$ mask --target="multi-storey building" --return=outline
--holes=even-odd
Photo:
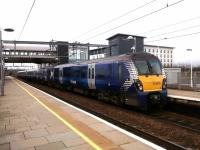
[[[172,67],[173,65],[173,53],[174,47],[159,46],[155,45],[144,45],[144,52],[150,53],[156,56],[160,59],[161,62],[164,67]],[[100,49],[92,50],[96,52],[91,55],[90,54],[90,59],[97,59],[101,58],[108,57],[108,54],[105,52],[107,52],[109,48],[103,48],[105,49]],[[98,51],[101,50],[101,52]]]
[[[144,45],[143,38],[144,40],[144,37],[132,35],[124,34],[119,34],[119,33],[107,39],[109,41],[109,45],[107,47],[103,48],[94,49],[89,51],[89,59],[95,59],[112,56],[117,55],[134,52],[145,52],[150,53],[158,57],[164,67],[172,67],[173,61],[173,51],[174,47],[161,46],[151,45]]]
[[[164,67],[172,67],[173,63],[173,51],[174,47],[159,46],[153,45],[144,45],[144,52],[150,53],[156,56],[160,59],[161,62]]]

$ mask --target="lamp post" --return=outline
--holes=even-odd
[[[133,53],[136,52],[136,37],[133,37],[134,43],[132,47],[131,48]]]
[[[192,66],[193,68],[192,63],[192,58],[190,56],[190,62],[191,68],[190,66],[191,70],[191,78],[190,85],[192,89],[193,87],[193,74],[192,69],[193,71]],[[186,50],[191,52],[192,55],[192,49],[188,49]]]
[[[123,40],[133,41],[132,47],[130,48],[132,51],[132,53],[135,53],[136,51],[136,37],[129,35],[131,36],[129,36]]]
[[[0,27],[0,65],[1,63],[0,70],[0,96],[3,96],[4,94],[4,65],[3,54],[3,50],[2,45],[3,47],[2,42],[2,32]],[[5,30],[4,28],[4,31],[9,32],[13,32],[14,30],[10,28],[6,28]]]

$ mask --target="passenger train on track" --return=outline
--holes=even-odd
[[[76,91],[85,95],[93,95],[100,99],[120,104],[132,105],[140,108],[146,110],[155,106],[165,106],[167,102],[167,98],[166,77],[164,70],[158,58],[152,54],[146,53],[133,53],[109,57],[101,59],[85,61],[86,62],[59,65],[52,67],[40,69],[39,70],[23,71],[18,72],[17,77],[30,81],[39,82],[46,84],[64,88],[69,90]]]

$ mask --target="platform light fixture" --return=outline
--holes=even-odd
[[[190,66],[191,72],[191,79],[190,77],[191,81],[190,79],[190,85],[192,89],[193,87],[193,70],[192,57],[190,57],[190,64],[191,68]],[[190,52],[191,52],[191,56],[192,54],[192,49],[185,49]]]

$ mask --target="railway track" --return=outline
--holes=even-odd
[[[173,112],[187,116],[192,116],[190,117],[197,118],[199,121],[200,117],[200,107],[199,103],[198,105],[191,104],[193,105],[189,104],[180,103],[175,101],[170,101],[168,105],[166,110],[169,112]]]
[[[103,109],[102,108],[93,110],[97,107],[95,107],[92,105],[92,107],[89,107],[90,104],[81,103],[80,101],[72,101],[72,99],[81,99],[89,99],[82,96],[76,94],[76,95],[72,93],[69,94],[68,92],[59,90],[54,88],[50,88],[46,86],[42,86],[37,84],[31,84],[31,85],[59,98],[71,104],[97,116],[122,128],[130,132],[146,139],[163,147],[167,149],[181,149],[194,148],[198,149],[198,144],[196,145],[191,145],[191,143],[187,143],[190,145],[186,145],[187,141],[180,141],[173,139],[173,135],[172,137],[168,136],[164,136],[155,129],[150,129],[154,127],[153,126],[148,128],[149,127],[143,127],[141,122],[139,126],[138,124],[130,121],[134,120],[134,116],[135,112],[117,106],[113,106],[104,102],[103,103],[98,101],[92,100],[90,99],[89,103],[95,103],[100,103],[100,105],[103,105]],[[177,119],[176,118],[170,119],[170,117],[166,120],[165,116],[166,117],[171,115],[169,114],[163,114],[159,116],[159,114],[154,114],[150,116],[142,113],[139,113],[140,116],[144,116],[149,119],[150,118],[154,118],[154,120],[160,121],[160,122],[156,124],[160,124],[161,121],[162,123],[163,124],[158,126],[162,126],[164,124],[169,124],[169,122],[174,125],[184,129],[183,133],[186,130],[190,130],[190,132],[193,132],[198,133],[193,129],[195,128],[180,124],[177,123],[172,121]],[[110,107],[114,107],[114,111],[106,112],[102,110],[110,110],[111,110]],[[71,96],[67,97],[62,94],[67,93]],[[118,112],[120,114],[113,114],[114,112]],[[136,110],[136,115],[138,115],[138,113]],[[176,129],[169,129],[172,130],[178,130]],[[147,124],[143,124],[144,126]],[[198,128],[198,132],[199,134],[199,130]],[[108,107],[110,108],[105,108]]]
[[[153,117],[158,119],[162,121],[169,122],[170,122],[180,127],[200,134],[200,120],[186,116],[185,116],[178,114],[177,114],[173,112],[163,111],[160,113],[151,114]]]

